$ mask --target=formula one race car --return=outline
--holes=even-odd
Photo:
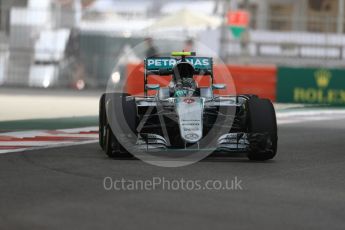
[[[235,152],[245,153],[250,160],[268,160],[273,158],[277,151],[277,127],[275,111],[271,102],[267,99],[261,99],[254,95],[232,95],[222,96],[214,94],[226,88],[226,84],[214,84],[213,59],[206,57],[196,57],[194,52],[173,52],[171,57],[155,57],[145,59],[144,87],[142,96],[129,95],[125,93],[109,93],[103,94],[100,101],[99,124],[99,144],[109,157],[118,157],[130,154],[135,156],[136,152],[151,152],[170,153],[176,151],[211,151],[215,153],[220,152],[224,154]],[[153,75],[157,78],[171,77],[170,84],[166,87],[162,87],[158,84],[148,84],[149,77]],[[209,77],[210,84],[205,87],[200,87],[194,77]]]

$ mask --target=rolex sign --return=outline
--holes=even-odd
[[[305,68],[294,68],[280,67],[278,70],[277,99],[278,102],[296,103],[305,103],[331,105],[345,105],[345,70],[341,69],[327,69]]]

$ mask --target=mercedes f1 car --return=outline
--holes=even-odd
[[[238,152],[245,153],[250,160],[262,161],[272,159],[277,153],[277,127],[275,111],[271,101],[267,99],[261,99],[254,95],[231,95],[223,96],[215,94],[228,86],[224,84],[214,84],[213,59],[208,57],[196,57],[194,52],[173,52],[171,57],[158,57],[146,58],[144,62],[144,92],[142,96],[129,95],[125,93],[104,93],[100,99],[99,124],[99,144],[109,157],[118,157],[130,154],[135,156],[135,152],[151,152],[170,153],[176,151],[206,151],[229,153]],[[151,75],[162,77],[168,76],[172,79],[168,87],[162,87],[158,84],[148,84]],[[201,87],[195,80],[195,76],[208,77],[210,82],[209,86]]]

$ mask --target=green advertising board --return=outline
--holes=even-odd
[[[318,104],[345,105],[345,69],[328,69],[306,68],[299,68],[279,67],[278,70],[277,97],[277,102],[292,103],[305,103]]]

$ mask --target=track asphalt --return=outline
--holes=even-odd
[[[190,166],[179,168],[162,168],[149,165],[138,160],[128,159],[112,160],[107,158],[97,144],[91,144],[0,155],[0,229],[151,229],[307,229],[344,229],[345,223],[345,118],[333,120],[315,121],[283,124],[279,126],[279,146],[278,155],[274,160],[262,163],[249,161],[241,158],[211,157]],[[103,184],[106,176],[113,180],[139,181],[151,181],[156,178],[172,181],[181,179],[205,182],[209,180],[230,181],[236,179],[241,181],[241,188],[234,190],[217,190],[213,189],[199,190],[171,190],[161,187],[147,191],[140,189],[132,190],[116,189],[106,190]]]

